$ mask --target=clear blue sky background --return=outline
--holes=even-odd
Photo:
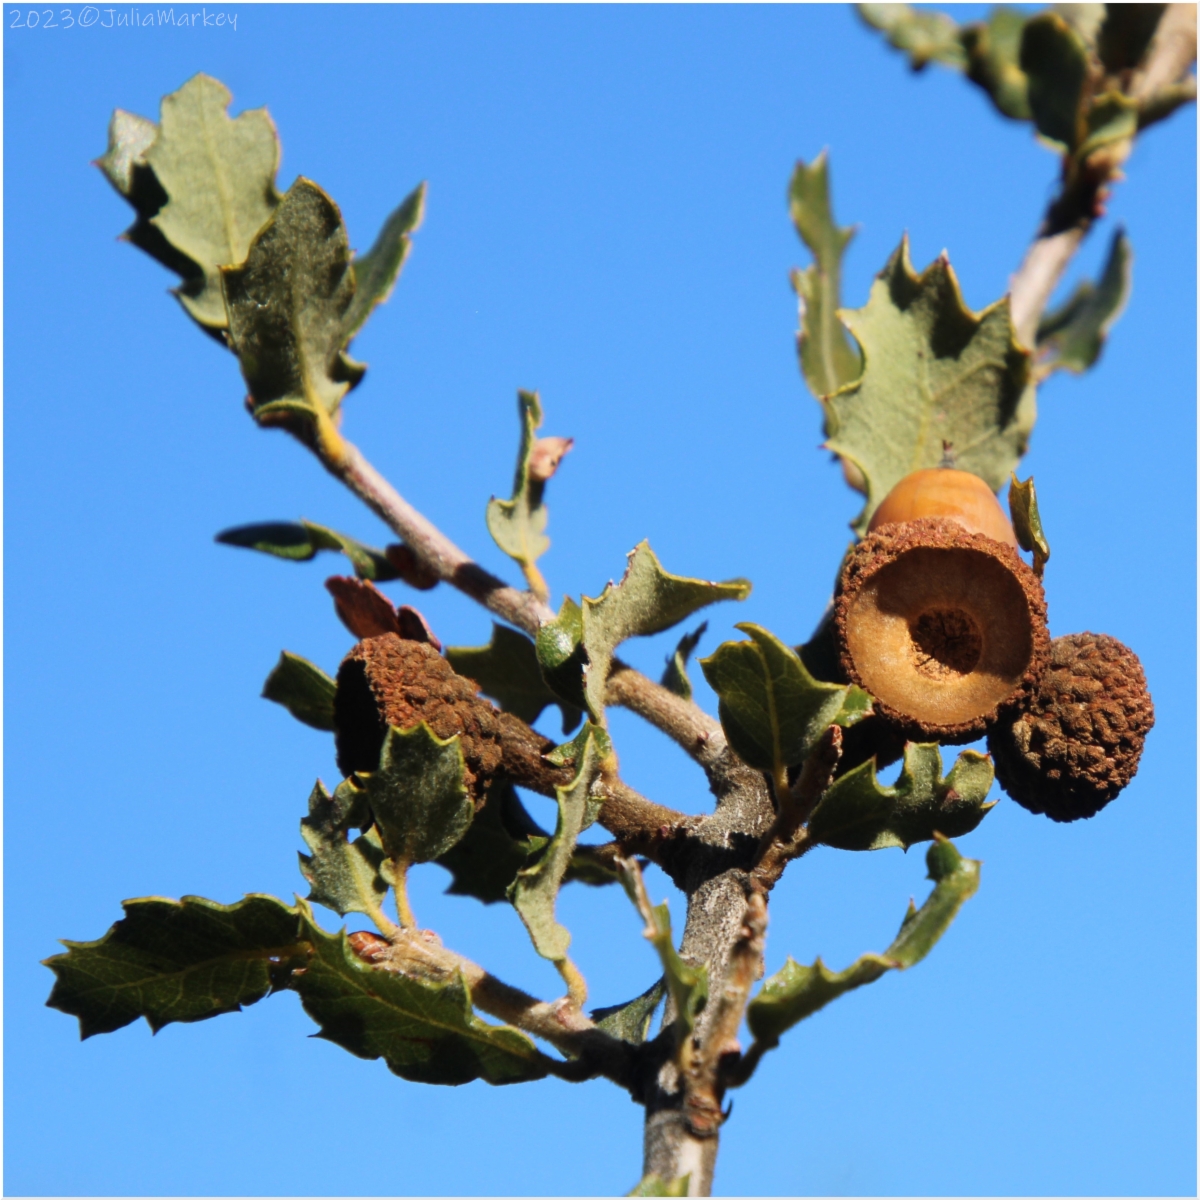
[[[860,225],[846,260],[846,304],[856,307],[905,229],[918,267],[946,247],[973,307],[1000,298],[1051,192],[1057,160],[960,77],[934,68],[917,77],[844,7],[429,7],[221,6],[237,27],[13,28],[5,8],[5,1190],[7,1194],[291,1194],[624,1193],[640,1175],[640,1111],[608,1083],[421,1088],[318,1039],[294,995],[152,1038],[143,1023],[80,1045],[75,1021],[44,1007],[56,937],[98,938],[130,895],[198,893],[228,903],[248,891],[300,891],[298,823],[315,776],[336,783],[331,741],[257,696],[281,647],[334,669],[350,643],[321,584],[339,559],[294,566],[213,544],[213,533],[240,522],[307,516],[381,545],[388,534],[284,435],[259,432],[245,414],[236,360],[194,330],[168,294],[167,272],[116,238],[132,214],[93,167],[114,105],[157,118],[159,99],[201,69],[225,81],[239,109],[268,104],[283,140],[281,187],[304,173],[336,198],[359,249],[417,181],[430,180],[428,216],[398,290],[354,346],[372,369],[346,405],[346,431],[405,494],[491,569],[514,575],[483,527],[485,501],[511,486],[517,387],[541,388],[549,432],[577,439],[552,489],[547,575],[556,594],[597,594],[644,536],[676,573],[754,580],[749,601],[712,610],[705,653],[749,619],[799,642],[820,617],[858,502],[819,447],[820,415],[795,366],[789,268],[808,261],[790,226],[783,194],[794,162],[829,147],[839,220]],[[961,848],[984,861],[981,890],[927,961],[845,998],[792,1032],[741,1093],[724,1134],[716,1188],[724,1194],[1194,1194],[1195,1182],[1195,123],[1190,110],[1148,133],[1073,274],[1095,271],[1114,221],[1125,222],[1136,254],[1133,298],[1095,372],[1046,384],[1029,458],[1054,554],[1047,576],[1052,632],[1108,631],[1134,647],[1146,666],[1159,717],[1135,783],[1094,821],[1059,827],[1004,800]],[[835,969],[888,944],[911,896],[927,894],[922,850],[855,855],[820,849],[791,871],[773,896],[767,968],[820,955]],[[514,983],[551,996],[556,982],[507,908],[442,895],[448,876],[431,865],[418,871],[412,899],[422,922]],[[622,1002],[652,982],[655,963],[622,894],[571,886],[561,904],[596,1004]],[[698,812],[708,803],[701,774],[672,746],[618,712],[613,730],[629,782],[661,802]],[[448,644],[486,642],[488,617],[444,587],[416,600]],[[658,673],[672,636],[627,647],[635,664]],[[651,875],[652,896],[684,909],[662,874]]]

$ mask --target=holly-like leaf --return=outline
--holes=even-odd
[[[310,661],[284,650],[278,662],[265,681],[262,696],[285,707],[296,719],[316,729],[331,732],[335,730],[333,706],[336,682]]]
[[[763,628],[748,622],[735,626],[751,638],[748,642],[724,642],[711,656],[700,661],[701,668],[719,698],[719,716],[730,745],[746,764],[779,777],[787,768],[801,763],[820,736],[832,723],[848,727],[871,712],[870,696],[856,685],[840,686],[815,680],[797,653]]]
[[[660,978],[643,993],[624,1004],[594,1009],[591,1015],[597,1027],[617,1038],[639,1046],[646,1041],[654,1013],[662,1002],[665,994],[664,980]]]
[[[456,672],[475,680],[483,693],[496,701],[503,710],[512,713],[531,725],[548,705],[555,704],[561,709],[563,735],[570,733],[582,718],[581,710],[558,697],[544,682],[533,641],[524,634],[505,626],[493,624],[491,639],[487,645],[480,647],[451,647],[446,650],[446,657]]]
[[[457,735],[443,742],[424,721],[409,729],[390,727],[384,739],[379,769],[364,775],[367,798],[388,857],[405,867],[439,858],[463,837],[472,821],[475,808],[464,784],[462,749]]]
[[[411,977],[364,962],[350,949],[345,932],[329,935],[305,917],[305,935],[313,949],[304,972],[293,974],[288,985],[298,992],[305,1010],[321,1027],[318,1035],[365,1059],[383,1058],[390,1070],[406,1080],[455,1086],[480,1078],[492,1084],[514,1083],[545,1077],[549,1061],[524,1034],[510,1027],[490,1025],[474,1015],[469,989],[461,973],[444,980]]]
[[[1044,314],[1039,323],[1037,332],[1038,374],[1043,378],[1062,368],[1079,375],[1091,367],[1099,357],[1110,330],[1123,311],[1130,295],[1132,280],[1132,249],[1123,229],[1118,228],[1113,236],[1103,271],[1097,284],[1085,279],[1061,306]]]
[[[584,666],[584,693],[588,709],[600,721],[604,710],[604,693],[614,651],[620,643],[631,637],[651,635],[666,630],[705,606],[721,600],[743,600],[750,594],[751,585],[742,578],[716,583],[672,575],[664,571],[647,542],[643,541],[630,553],[628,566],[620,584],[609,584],[598,599],[583,598],[581,643],[587,660]]]
[[[938,835],[961,836],[975,829],[995,803],[985,803],[995,773],[987,756],[970,750],[962,751],[947,777],[941,777],[942,763],[938,745],[908,743],[905,747],[903,771],[893,787],[879,784],[873,758],[837,778],[824,794],[810,818],[807,830],[812,841],[845,850],[873,850],[892,847],[906,848],[919,841],[929,840]]]
[[[841,258],[854,233],[854,228],[839,228],[834,220],[829,192],[828,158],[823,150],[810,166],[798,161],[789,188],[790,212],[796,231],[815,259],[809,267],[791,272],[792,283],[798,297],[800,326],[797,342],[802,371],[809,389],[820,400],[861,375],[862,361],[856,345],[850,340],[836,313],[840,305]]]
[[[1028,104],[1039,134],[1068,152],[1075,150],[1085,136],[1084,125],[1085,90],[1088,79],[1088,50],[1080,34],[1056,11],[1044,11],[1026,22],[1022,36],[1018,65],[1027,77]]]
[[[1014,473],[1011,478],[1008,498],[1014,531],[1021,548],[1033,554],[1035,572],[1040,578],[1050,555],[1050,549],[1040,520],[1033,477],[1020,483]]]
[[[446,893],[472,896],[487,904],[505,900],[519,870],[550,842],[550,837],[528,814],[511,783],[502,781],[492,785],[485,806],[475,817],[466,833],[452,848],[437,859],[438,864],[451,872],[453,879]]]
[[[364,791],[351,780],[344,780],[331,796],[319,780],[310,795],[308,816],[301,820],[301,835],[312,853],[299,855],[301,873],[311,886],[308,901],[318,903],[343,916],[353,912],[376,915],[389,889],[382,872],[386,857],[377,831],[373,827],[352,841],[348,840],[348,829],[370,823],[370,814]]]
[[[375,307],[388,300],[411,248],[411,235],[417,230],[424,216],[426,185],[422,182],[387,219],[371,249],[366,254],[354,256],[353,265],[356,285],[353,299],[344,319],[343,338],[347,343],[362,327]]]
[[[555,833],[541,856],[531,865],[519,870],[509,892],[509,897],[526,927],[537,952],[551,961],[560,962],[566,960],[571,934],[557,922],[555,912],[557,895],[572,858],[577,840],[586,823],[590,792],[603,757],[597,746],[593,727],[585,724],[583,745],[578,757],[575,776],[568,785],[556,789],[558,814]]]
[[[486,512],[488,530],[499,547],[522,567],[532,588],[544,599],[547,593],[544,582],[535,565],[551,544],[545,533],[549,513],[544,503],[545,476],[531,470],[531,460],[537,444],[537,431],[544,418],[537,392],[518,391],[518,404],[521,432],[512,496],[511,500],[490,499]]]
[[[199,1021],[252,1004],[287,983],[291,967],[303,966],[310,951],[297,909],[267,895],[249,895],[233,905],[221,905],[192,895],[176,901],[153,897],[124,901],[125,915],[102,938],[91,942],[63,941],[69,950],[44,961],[57,977],[47,1005],[79,1018],[82,1038],[113,1031],[143,1016],[155,1032],[169,1023]]]
[[[856,465],[866,478],[867,504],[853,526],[861,534],[881,500],[898,481],[915,470],[939,466],[949,442],[960,468],[980,476],[997,492],[1026,448],[1037,411],[1028,354],[1016,342],[1007,297],[976,315],[966,307],[950,263],[943,255],[918,276],[912,271],[906,237],[874,284],[866,307],[841,314],[863,349],[865,360],[863,378],[835,393],[827,402],[832,432],[827,447]]]
[[[858,12],[866,23],[885,34],[890,45],[908,54],[913,70],[921,70],[932,60],[961,70],[965,65],[965,56],[959,40],[958,26],[949,16],[923,7],[919,9],[907,4],[896,3],[864,4],[857,5]]]
[[[952,843],[939,837],[927,853],[928,876],[936,885],[919,911],[911,903],[896,938],[882,955],[865,954],[843,972],[831,972],[818,958],[812,966],[804,966],[789,958],[781,970],[768,979],[746,1010],[749,1028],[756,1039],[768,1047],[775,1045],[784,1032],[844,993],[875,980],[891,969],[906,969],[923,959],[945,932],[963,904],[978,889],[980,862],[962,857]]]
[[[587,703],[584,690],[584,675],[588,655],[582,643],[583,631],[583,610],[572,598],[565,597],[557,618],[539,626],[535,644],[535,649],[542,676],[548,687],[569,705],[582,711]]]
[[[250,393],[249,401],[256,419],[301,428],[311,422],[327,439],[344,394],[361,379],[365,368],[344,358],[345,320],[356,290],[345,227],[336,204],[315,184],[301,176],[288,190],[270,223],[255,237],[243,266],[222,269],[231,344],[239,359]]]
[[[383,552],[331,529],[305,520],[298,522],[267,522],[235,527],[220,532],[215,539],[218,543],[251,549],[277,557],[294,561],[310,561],[321,550],[339,551],[346,555],[359,578],[381,582],[399,578],[399,574]]]
[[[969,24],[960,30],[960,40],[968,59],[966,71],[967,77],[987,93],[998,111],[1010,119],[1027,120],[1032,118],[1028,97],[1028,79],[1019,64],[1021,42],[1027,17],[1020,10],[1004,5],[998,5],[991,10],[986,21]]]
[[[707,622],[703,622],[696,630],[680,639],[675,651],[669,659],[661,681],[662,686],[687,700],[692,700],[693,690],[686,670],[689,659],[707,629]]]
[[[271,218],[280,200],[274,184],[280,150],[274,126],[265,109],[246,111],[233,120],[226,113],[233,97],[220,81],[199,73],[178,90],[163,99],[158,134],[143,155],[168,199],[151,221],[170,244],[200,268],[201,278],[187,281],[177,294],[186,311],[203,327],[223,330],[228,324],[218,268],[244,263],[253,239]]]

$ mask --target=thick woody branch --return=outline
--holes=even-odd
[[[655,683],[618,659],[614,664],[607,683],[606,700],[609,705],[621,706],[635,713],[668,736],[704,767],[710,765],[720,750],[713,740],[722,736],[720,724],[692,702]]]

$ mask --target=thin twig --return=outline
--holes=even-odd
[[[606,703],[626,708],[643,718],[678,744],[702,766],[709,767],[725,746],[720,723],[692,702],[655,683],[617,658],[614,662],[606,687]]]

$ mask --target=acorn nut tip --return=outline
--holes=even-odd
[[[1031,812],[1043,814],[1060,823],[1094,816],[1125,787],[1136,773],[1146,735],[1155,720],[1142,666],[1133,651],[1109,635],[1082,633],[1053,640],[1050,665],[1026,710],[989,730],[988,742],[1000,784],[1011,797]]]

